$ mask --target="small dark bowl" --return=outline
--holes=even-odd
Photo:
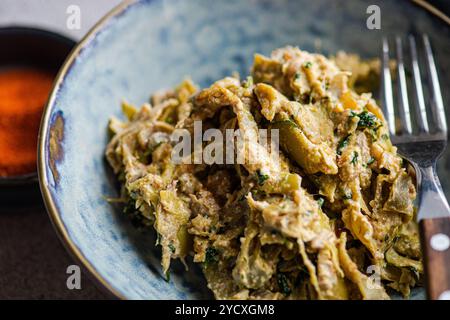
[[[0,68],[11,66],[27,66],[46,70],[51,72],[55,76],[76,43],[75,41],[59,34],[44,30],[26,27],[15,27],[0,27]],[[0,177],[0,199],[1,203],[9,202],[18,195],[32,196],[34,194],[39,198],[37,171],[28,174],[8,177]]]

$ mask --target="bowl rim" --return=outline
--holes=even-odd
[[[110,21],[119,16],[132,6],[140,2],[140,0],[125,0],[112,9],[96,23],[82,39],[77,43],[68,56],[56,76],[51,93],[42,113],[40,128],[38,136],[38,153],[37,174],[39,181],[40,188],[44,203],[53,226],[60,240],[66,249],[79,265],[85,268],[96,283],[101,285],[102,289],[105,289],[116,298],[124,300],[127,298],[102,276],[81,251],[73,242],[61,217],[58,209],[48,187],[49,181],[47,175],[45,160],[46,152],[46,138],[50,129],[50,115],[57,97],[59,90],[69,71],[82,51],[96,38],[98,34],[106,29]]]
[[[50,115],[59,90],[69,71],[80,54],[97,36],[101,32],[105,30],[110,22],[135,5],[145,2],[150,3],[154,0],[125,0],[112,9],[96,23],[82,39],[77,44],[69,55],[57,74],[55,79],[53,88],[47,103],[44,107],[38,139],[38,163],[37,170],[40,188],[44,202],[46,208],[53,226],[60,240],[66,249],[79,265],[88,270],[88,275],[94,280],[96,284],[101,285],[101,289],[105,289],[108,293],[116,298],[123,300],[128,298],[106,280],[88,260],[79,248],[72,241],[64,224],[48,187],[49,182],[45,165],[46,143],[46,138],[50,128]],[[422,5],[420,0],[410,3],[421,9],[430,13],[436,18],[447,25],[450,25],[450,18],[443,13],[437,14],[435,7]]]

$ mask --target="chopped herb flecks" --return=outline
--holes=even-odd
[[[172,254],[174,254],[176,250],[175,246],[174,246],[171,242],[168,246]]]
[[[378,119],[372,114],[367,111],[364,111],[359,114],[357,114],[357,115],[359,118],[358,124],[358,128],[372,128],[378,127]],[[355,116],[356,114],[353,113],[352,116]]]
[[[312,66],[312,62],[306,62],[304,66],[307,70],[308,69]]]
[[[300,72],[296,72],[296,73],[294,77],[294,81],[296,81],[300,79],[301,77],[301,73]]]
[[[258,185],[262,186],[265,182],[265,181],[269,179],[269,176],[265,174],[263,174],[258,170],[256,173],[257,177]]]
[[[322,207],[324,203],[324,199],[320,197],[320,198],[317,199],[317,204],[318,202],[319,207]]]
[[[205,260],[204,262],[206,266],[210,265],[210,264],[218,262],[218,250],[212,247],[209,247],[206,249]]]
[[[174,124],[175,122],[175,120],[171,117],[170,116],[166,118],[165,122],[167,122],[169,124]]]
[[[337,154],[340,155],[342,154],[342,149],[343,149],[348,145],[349,141],[350,134],[349,136],[348,134],[348,136],[341,140],[338,145],[337,150]]]
[[[350,163],[354,165],[356,165],[358,161],[358,156],[359,156],[358,152],[354,151],[352,159]]]
[[[289,282],[286,276],[282,273],[277,273],[277,282],[281,292],[286,296],[291,294],[291,289],[289,285]]]
[[[372,157],[371,156],[367,163],[367,165],[372,165],[370,164],[374,163],[375,159]]]

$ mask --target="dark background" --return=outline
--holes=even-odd
[[[446,13],[448,15],[450,15],[450,1],[448,0],[430,0],[432,1],[427,1],[432,4],[442,11]]]
[[[103,299],[109,296],[95,286],[86,274],[82,274],[81,281],[81,290],[69,290],[66,286],[66,268],[74,263],[60,242],[51,224],[46,211],[40,200],[34,204],[18,205],[14,207],[0,206],[0,299]]]

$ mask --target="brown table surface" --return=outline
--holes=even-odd
[[[0,206],[0,299],[105,299],[110,297],[106,292],[95,285],[86,273],[82,273],[80,290],[69,290],[66,285],[67,276],[66,271],[68,266],[75,263],[63,246],[56,235],[45,208],[38,194],[32,203],[11,206],[3,203]]]

